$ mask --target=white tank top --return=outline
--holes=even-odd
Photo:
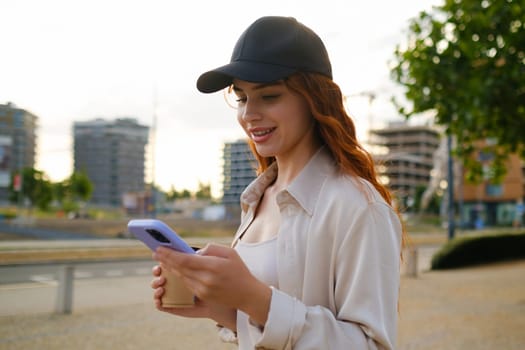
[[[252,274],[258,279],[268,285],[278,288],[277,265],[277,235],[272,238],[263,242],[253,243],[246,243],[239,240],[235,248],[238,253]],[[241,311],[237,311],[237,327],[238,345],[240,350],[254,349],[255,345],[261,334],[260,330],[256,327],[250,324],[248,315]]]

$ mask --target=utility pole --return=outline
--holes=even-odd
[[[455,231],[454,192],[454,178],[452,150],[452,136],[449,134],[447,134],[447,142],[448,164],[447,179],[448,185],[447,189],[448,195],[448,240],[454,239]]]
[[[23,176],[24,160],[25,155],[23,154],[22,141],[22,132],[21,127],[15,127],[14,129],[12,142],[13,144],[13,148],[16,147],[17,151],[17,160],[18,174],[15,174],[15,190],[17,190],[17,215],[19,220],[23,219],[22,218],[22,212],[24,196],[23,188],[24,184]],[[20,128],[20,132],[18,131]]]
[[[152,218],[156,218],[157,204],[156,197],[157,195],[155,185],[155,164],[156,140],[157,118],[157,89],[156,84],[154,84],[153,91],[153,111],[151,133],[150,132],[151,140],[151,201],[152,209],[151,214]]]

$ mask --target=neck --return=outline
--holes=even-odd
[[[287,187],[295,178],[309,161],[312,157],[319,149],[321,147],[321,143],[316,142],[306,149],[291,155],[283,157],[276,157],[276,160],[278,168],[278,174],[273,186],[276,190],[281,190]]]

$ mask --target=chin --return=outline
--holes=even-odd
[[[259,155],[265,158],[271,157],[275,157],[276,153],[274,149],[273,151],[271,148],[255,144],[256,147],[255,147]]]

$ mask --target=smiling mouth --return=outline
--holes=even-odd
[[[265,135],[269,134],[275,130],[275,128],[270,128],[270,129],[254,131],[253,130],[252,134],[257,137],[265,136]]]
[[[262,143],[266,141],[270,138],[272,133],[276,130],[276,127],[272,127],[274,128],[258,129],[250,131],[252,140],[257,143]]]

